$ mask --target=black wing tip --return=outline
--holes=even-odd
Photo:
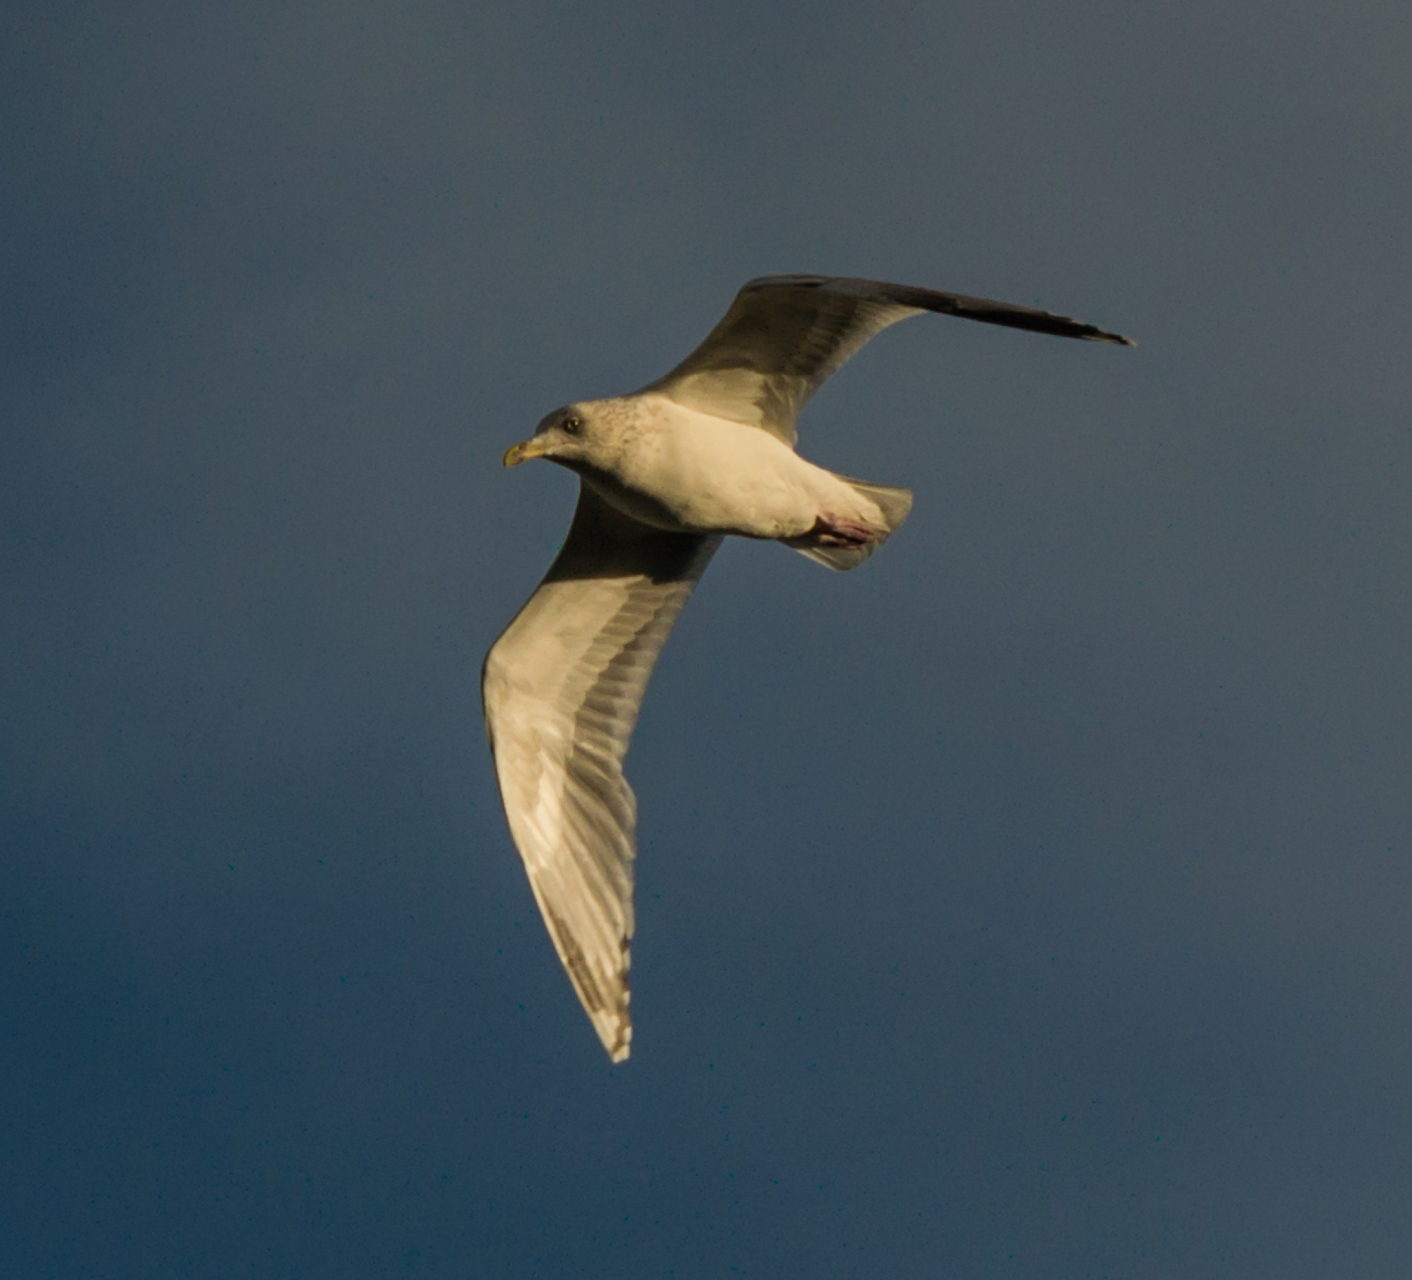
[[[1129,347],[1137,346],[1136,341],[1127,336],[1102,330],[1096,326],[1054,313],[983,298],[859,278],[826,276],[809,274],[782,274],[753,278],[739,289],[740,294],[772,288],[830,288],[845,295],[862,296],[875,293],[882,299],[923,310],[1059,336]]]
[[[1138,343],[1130,337],[1100,330],[1096,330],[1091,334],[1080,335],[1084,340],[1100,342],[1112,345],[1117,345],[1127,347],[1137,347]]]

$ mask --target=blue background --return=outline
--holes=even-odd
[[[1374,1277],[1406,1274],[1409,1192],[1410,608],[1412,13],[1401,3],[567,5],[408,3],[11,5],[0,41],[0,529],[0,841],[0,1270],[12,1277],[272,1276]],[[917,491],[908,526],[860,571],[835,576],[776,546],[733,543],[717,558],[664,654],[628,764],[641,804],[633,1060],[610,1068],[553,955],[499,812],[478,704],[480,658],[542,574],[569,522],[574,480],[548,465],[502,472],[499,455],[559,403],[637,388],[682,358],[752,275],[799,271],[872,276],[1043,306],[1137,336],[1135,352],[926,317],[887,332],[824,389],[802,419],[801,451],[829,468]]]

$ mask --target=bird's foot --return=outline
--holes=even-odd
[[[861,522],[822,513],[816,518],[815,525],[798,541],[809,546],[859,548],[877,539],[877,532]]]

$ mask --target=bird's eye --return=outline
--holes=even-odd
[[[583,425],[582,419],[575,416],[565,417],[560,426],[564,432],[571,435],[577,435],[582,431]]]

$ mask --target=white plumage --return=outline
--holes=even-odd
[[[653,665],[682,608],[724,534],[778,540],[836,569],[861,564],[901,523],[911,506],[910,492],[835,476],[794,453],[796,416],[820,384],[874,335],[894,322],[929,311],[1076,338],[1131,345],[1129,339],[1050,313],[981,299],[872,281],[781,275],[749,282],[702,345],[668,375],[633,395],[573,404],[545,417],[532,438],[506,453],[506,466],[542,456],[581,475],[580,499],[566,542],[544,580],[487,655],[482,679],[486,719],[507,819],[558,953],[612,1061],[627,1058],[632,1031],[628,1008],[636,801],[621,768]]]

